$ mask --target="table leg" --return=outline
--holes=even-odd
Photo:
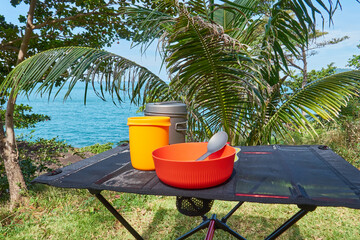
[[[105,198],[101,195],[100,191],[88,189],[90,193],[94,195],[109,211],[113,214],[124,227],[133,235],[136,240],[143,240],[143,239],[136,230],[132,228],[132,227],[120,214]]]
[[[209,230],[205,238],[207,240],[213,239],[215,229],[218,228],[228,232],[232,235],[238,239],[247,240],[227,226],[226,222],[229,217],[243,204],[243,202],[239,202],[221,221],[216,218],[216,215],[213,215],[211,219],[209,219],[204,216],[203,222],[198,226],[187,233],[176,239],[181,240],[186,238],[197,232],[202,229],[209,227]],[[264,239],[267,240],[271,240],[275,239],[287,230],[299,220],[307,214],[307,213],[316,209],[316,206],[305,205],[299,206],[301,210],[300,210],[276,230]],[[89,189],[89,192],[95,196],[118,220],[137,240],[144,240],[139,234],[118,212],[100,193],[101,191]]]
[[[304,206],[298,206],[302,209],[300,210],[288,220],[276,230],[267,237],[266,236],[265,240],[271,240],[275,239],[283,233],[293,225],[299,220],[307,214],[308,212],[313,211],[316,209],[316,206],[313,206],[308,205]]]

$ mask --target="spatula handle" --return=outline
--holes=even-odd
[[[209,152],[207,152],[201,156],[197,159],[196,160],[196,161],[200,161],[205,159],[210,155],[212,154]]]

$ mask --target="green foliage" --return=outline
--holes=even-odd
[[[91,0],[85,1],[78,1],[74,0],[68,1],[58,1],[38,0],[36,4],[34,16],[34,34],[32,35],[28,50],[28,55],[33,55],[38,52],[57,47],[73,45],[78,46],[86,46],[98,48],[109,46],[120,39],[129,39],[133,35],[133,31],[137,28],[137,22],[132,22],[124,17],[121,8],[129,4],[126,0],[108,1]],[[17,25],[10,23],[2,16],[0,16],[0,50],[0,60],[0,81],[14,66],[26,23],[26,12],[18,14],[21,24]],[[145,0],[133,0],[132,2],[142,3],[144,6],[151,7],[151,1]],[[12,4],[15,8],[21,1],[19,0],[12,0]],[[24,1],[23,4],[29,5],[29,1]]]
[[[348,62],[347,66],[352,67],[358,70],[360,70],[360,55],[353,55],[351,59],[348,60]],[[358,47],[356,48],[359,48],[360,50],[360,44],[356,46]]]
[[[16,6],[20,4],[23,0],[10,0],[12,6],[16,7]]]
[[[360,99],[359,97],[355,97],[351,99],[350,100],[346,106],[342,107],[340,115],[340,120],[348,118],[351,118],[356,119],[360,117]]]
[[[279,144],[291,144],[300,145],[305,144],[314,145],[325,145],[329,146],[332,150],[341,156],[354,166],[360,169],[360,146],[359,142],[360,138],[360,119],[352,117],[343,117],[335,122],[327,123],[325,127],[321,127],[319,126],[316,128],[317,136],[313,136],[309,134],[300,133],[297,131],[292,131],[291,135],[293,139],[278,139]]]
[[[331,130],[324,134],[327,137],[325,141],[327,141],[329,146],[331,146],[333,150],[349,162],[356,167],[360,169],[360,127],[360,119],[352,117],[346,117],[338,121],[338,126],[334,126]]]
[[[0,44],[0,50],[1,48],[0,55],[0,83],[12,69],[15,66],[16,62],[16,53],[14,50],[15,47],[4,45],[6,46],[2,46],[4,41],[4,43],[9,42],[13,40],[18,38],[19,27],[11,23],[6,22],[4,15],[0,15],[0,39],[2,40]]]
[[[318,43],[317,43],[315,48],[319,48],[324,47],[330,45],[334,45],[339,43],[345,40],[349,39],[349,36],[342,36],[344,37],[337,38],[333,38],[329,40]],[[327,32],[321,32],[321,34],[317,35],[316,38],[320,36],[322,36],[328,34]],[[316,54],[316,52],[312,52],[312,55]]]
[[[118,146],[125,146],[129,144],[129,140],[122,140],[118,142],[115,144]],[[145,110],[141,110],[141,112],[143,111]],[[138,111],[140,111],[139,109]]]
[[[109,142],[108,143],[102,144],[97,143],[93,145],[80,148],[75,151],[82,153],[85,152],[92,152],[90,153],[98,154],[105,151],[112,149],[114,144]]]
[[[311,71],[307,73],[307,81],[308,85],[310,83],[321,79],[332,75],[336,73],[336,68],[333,63],[329,64],[328,64],[326,68],[322,68],[321,70],[311,70]],[[289,88],[292,92],[296,92],[302,89],[303,75],[304,74],[291,74],[291,79],[284,82],[284,86]],[[288,89],[284,89],[285,93]]]
[[[32,113],[32,107],[28,105],[20,104],[19,104],[15,106],[14,115],[14,127],[19,129],[24,128],[34,128],[36,123],[47,121],[51,119],[48,115]],[[5,119],[5,114],[6,110],[1,109],[1,105],[0,108],[0,119]]]
[[[17,142],[19,157],[19,163],[23,173],[26,183],[26,184],[30,184],[31,180],[39,174],[44,172],[51,171],[53,167],[59,166],[58,157],[62,156],[62,153],[68,152],[71,147],[64,142],[60,141],[56,138],[48,139],[39,138],[34,140],[30,136],[30,140],[26,141],[20,137]],[[7,187],[8,189],[8,184],[3,161],[0,161],[0,195],[6,192]]]

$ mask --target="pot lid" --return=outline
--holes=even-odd
[[[167,102],[162,102],[150,103],[146,104],[145,112],[151,113],[155,113],[174,114],[187,114],[186,104],[180,102],[174,101],[171,101]]]

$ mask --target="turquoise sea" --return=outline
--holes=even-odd
[[[36,113],[49,115],[52,119],[49,121],[38,123],[35,128],[27,129],[15,129],[17,135],[23,134],[27,135],[31,134],[34,138],[41,138],[50,139],[56,137],[75,147],[81,147],[91,145],[98,143],[102,144],[109,142],[116,143],[123,140],[128,140],[128,134],[127,117],[140,116],[144,113],[136,113],[138,107],[132,104],[127,100],[119,105],[113,105],[110,95],[105,102],[95,95],[92,89],[89,88],[86,105],[84,105],[84,85],[79,82],[74,88],[69,99],[64,102],[63,99],[65,88],[54,101],[52,97],[49,101],[47,96],[42,97],[34,95],[27,97],[19,96],[17,103],[28,104],[33,107],[33,112]]]

